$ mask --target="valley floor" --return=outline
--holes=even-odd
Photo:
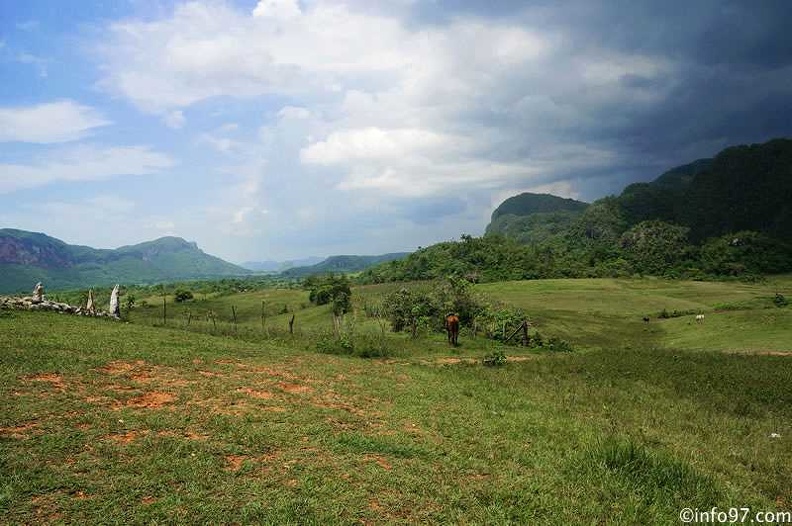
[[[758,319],[738,310],[715,311],[710,297],[703,326],[689,325],[688,315],[644,323],[617,301],[583,310],[629,320],[609,327],[648,339],[607,349],[608,334],[575,353],[537,354],[508,349],[513,358],[503,367],[482,367],[479,362],[460,360],[474,345],[464,342],[460,354],[438,351],[437,340],[426,338],[427,351],[385,359],[363,359],[322,354],[273,341],[257,343],[183,330],[43,313],[0,312],[0,523],[400,523],[677,524],[680,510],[740,507],[777,512],[792,509],[792,355],[712,352],[704,342],[714,337],[718,349],[787,309],[760,309]],[[529,290],[513,292],[515,303],[545,304],[537,317],[543,331],[563,331],[571,316],[541,298],[543,283],[528,283]],[[679,305],[656,301],[648,288],[646,307],[697,310],[696,299],[679,298]],[[499,284],[481,287],[507,296],[516,286]],[[747,328],[729,335],[725,328],[744,318]],[[781,350],[782,345],[771,338],[755,349]],[[677,342],[676,351],[662,350],[657,343]],[[590,297],[577,283],[577,297]]]

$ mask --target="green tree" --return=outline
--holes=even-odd
[[[684,270],[685,264],[689,264],[695,249],[688,243],[688,237],[689,228],[657,220],[650,220],[641,222],[625,232],[621,239],[626,258],[631,262],[634,271],[646,274],[657,275],[669,275],[678,274]]]

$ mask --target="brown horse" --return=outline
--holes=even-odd
[[[448,341],[451,344],[455,346],[458,344],[458,339],[460,323],[459,318],[456,314],[452,313],[448,313],[445,318],[445,327],[447,331]]]

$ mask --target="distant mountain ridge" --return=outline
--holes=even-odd
[[[346,273],[362,271],[372,266],[402,259],[408,256],[410,253],[400,252],[372,256],[344,255],[332,256],[317,264],[308,266],[291,268],[281,273],[284,277],[298,278],[305,277],[310,275],[332,273]]]
[[[115,283],[153,283],[165,281],[248,275],[250,271],[203,252],[196,244],[177,237],[166,237],[133,245],[123,246],[116,249],[99,249],[78,245],[71,245],[45,234],[14,229],[0,229],[0,292],[29,292],[37,281],[42,281],[48,290],[107,285]]]
[[[292,260],[278,261],[271,260],[261,261],[247,261],[240,264],[241,267],[258,272],[282,272],[292,268],[315,265],[325,260],[326,258],[312,256],[312,257],[301,258]]]
[[[646,275],[691,279],[730,278],[755,279],[764,275],[792,272],[792,139],[774,139],[764,143],[730,147],[710,159],[700,159],[667,171],[650,182],[630,184],[620,195],[603,197],[590,204],[570,204],[560,198],[537,194],[522,194],[508,199],[495,210],[484,237],[478,238],[463,235],[460,240],[440,243],[421,249],[399,262],[370,268],[359,279],[365,283],[424,280],[455,276],[474,281],[499,281],[520,279],[618,277]]]
[[[747,230],[759,232],[781,240],[792,241],[792,139],[775,139],[765,143],[730,147],[720,152],[713,158],[700,159],[667,171],[648,183],[634,183],[627,186],[619,196],[609,198],[620,216],[625,229],[647,220],[658,220],[690,228],[690,239],[695,242],[729,233]],[[521,194],[507,199],[493,211],[492,220],[485,231],[489,234],[501,234],[523,243],[542,241],[569,228],[580,215],[605,200],[590,205],[545,194]]]

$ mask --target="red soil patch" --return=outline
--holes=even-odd
[[[247,394],[255,398],[262,399],[271,399],[275,396],[271,392],[258,390],[255,390],[251,388],[239,388],[236,392],[242,392]]]
[[[208,439],[208,435],[202,434],[197,433],[193,431],[184,431],[180,432],[174,431],[160,431],[156,433],[158,437],[181,438],[185,438],[191,440],[198,440],[202,441]]]
[[[142,498],[140,502],[145,505],[150,505],[158,501],[156,500],[159,500],[152,496],[146,496]]]
[[[148,431],[129,431],[125,433],[106,435],[104,438],[120,444],[128,444],[139,438],[148,434]]]
[[[383,457],[378,455],[366,455],[365,458],[367,460],[373,461],[377,464],[384,469],[389,471],[392,469],[392,465]]]
[[[38,427],[38,423],[31,422],[19,426],[0,428],[0,436],[7,436],[11,438],[18,439],[24,439],[29,438],[29,431]]]
[[[77,500],[86,500],[90,498],[92,498],[84,492],[82,491],[78,491],[72,495]]]
[[[65,390],[66,386],[61,376],[53,373],[42,373],[40,374],[32,375],[25,378],[28,380],[38,382],[45,382],[49,383],[53,387],[61,390]]]
[[[286,380],[298,380],[299,377],[287,371],[279,370],[274,369],[270,367],[256,367],[251,370],[256,373],[263,373],[269,376],[282,378]]]
[[[146,365],[146,362],[142,360],[138,360],[134,362],[114,361],[110,362],[106,365],[97,369],[97,370],[107,374],[116,375],[126,373]]]
[[[126,401],[124,405],[128,407],[138,408],[153,409],[159,408],[174,401],[176,397],[169,393],[154,391],[152,391]]]
[[[311,387],[299,384],[293,383],[279,382],[278,387],[282,390],[288,393],[309,393],[314,391]]]
[[[226,471],[233,471],[235,472],[240,470],[244,461],[248,459],[248,457],[243,455],[228,455],[224,458],[227,464]]]

